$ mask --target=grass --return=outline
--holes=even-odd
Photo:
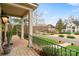
[[[77,51],[78,53],[78,57],[79,55],[79,46],[67,46],[66,48],[73,50],[74,50],[73,52],[72,50],[72,54],[74,57],[76,53],[74,51]]]
[[[39,37],[33,36],[33,42],[39,45],[46,45],[54,43],[58,44],[58,41],[54,40],[44,37]]]
[[[72,49],[76,51],[79,51],[79,46],[67,46],[67,48]]]
[[[79,56],[79,46],[66,46],[68,47],[63,48],[62,49],[62,55],[65,56],[65,48],[66,48],[66,55],[69,56],[70,56],[70,49],[71,51],[71,56],[76,56],[76,52],[74,51],[77,51],[78,52],[78,56]],[[61,53],[61,49],[59,49],[60,54]]]

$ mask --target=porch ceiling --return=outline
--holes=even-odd
[[[26,13],[27,15],[27,13],[30,9],[34,9],[33,10],[37,8],[37,5],[35,4],[23,3],[15,3],[17,4],[9,3],[3,3],[1,7],[3,11],[4,14],[12,16],[21,17],[25,15]]]

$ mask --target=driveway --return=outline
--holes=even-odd
[[[79,45],[79,39],[71,39],[67,38],[55,37],[51,35],[49,35],[45,36],[54,40],[60,40],[64,42],[70,43],[74,43]]]

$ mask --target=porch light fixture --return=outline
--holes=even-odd
[[[8,22],[8,18],[7,15],[2,11],[4,10],[1,10],[1,18],[4,24]],[[2,9],[3,7],[3,4],[1,4]]]
[[[2,16],[2,19],[4,23],[7,23],[8,21],[8,17],[4,16]]]

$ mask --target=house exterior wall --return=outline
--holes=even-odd
[[[34,33],[44,32],[49,33],[47,32],[52,32],[56,29],[55,28],[47,25],[42,25],[40,26],[33,26],[33,31]],[[38,31],[39,32],[37,32],[37,31]]]
[[[73,23],[69,23],[67,24],[65,29],[62,29],[62,32],[71,32],[71,33],[75,32],[79,32],[79,26],[77,26]],[[74,28],[73,29],[73,27],[74,27]]]
[[[79,32],[79,25],[77,31]]]

